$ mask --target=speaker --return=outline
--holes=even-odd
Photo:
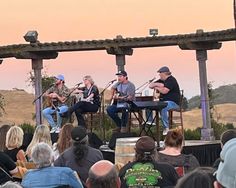
[[[137,137],[137,134],[133,132],[129,133],[113,133],[108,145],[109,148],[113,150],[115,149],[116,143],[116,139],[119,138],[124,138],[133,137]]]

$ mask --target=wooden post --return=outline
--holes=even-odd
[[[208,86],[207,77],[206,65],[207,55],[207,50],[196,50],[196,56],[199,66],[200,87],[201,95],[201,105],[202,113],[203,127],[201,130],[201,140],[215,140],[213,130],[211,127],[210,111],[209,104]]]
[[[124,70],[125,62],[125,55],[116,55],[116,60],[117,70],[119,71]]]
[[[35,98],[38,98],[39,96],[38,100],[35,101],[36,118],[36,125],[38,125],[42,124],[42,113],[41,115],[42,107],[42,99],[43,98],[39,97],[42,94],[42,77],[41,70],[43,67],[43,60],[41,59],[32,59],[32,69],[34,70],[35,82]]]

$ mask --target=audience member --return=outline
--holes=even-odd
[[[18,160],[23,161],[27,161],[25,157],[25,153],[21,148],[21,147],[23,143],[23,139],[24,133],[22,129],[20,127],[16,126],[12,126],[8,131],[6,137],[6,147],[7,149],[3,151],[15,162]]]
[[[232,139],[231,139],[224,145],[220,154],[221,161],[216,172],[216,177],[217,181],[215,182],[214,183],[215,188],[223,188],[221,187],[230,188],[236,188],[236,163],[235,159],[236,153],[236,138]]]
[[[0,152],[0,185],[3,184],[8,181],[12,180],[12,175],[16,174],[18,171],[18,170],[15,163],[14,162],[8,155],[1,151]]]
[[[0,139],[1,137],[0,142],[0,151],[4,151],[6,148],[6,135],[8,131],[11,127],[10,125],[2,125],[0,128]]]
[[[0,187],[1,188],[22,188],[22,186],[17,182],[9,181],[7,182],[1,186]]]
[[[88,145],[88,136],[85,128],[81,126],[72,129],[71,135],[73,143],[73,145],[62,153],[54,163],[54,166],[64,166],[69,167],[74,170],[78,173],[84,185],[88,177],[88,174],[90,167],[98,161],[102,160],[103,158],[102,152],[89,146]]]
[[[227,142],[232,139],[236,138],[236,130],[234,129],[229,129],[231,130],[226,130],[226,131],[222,133],[220,140],[221,140],[221,147],[223,147],[226,143]],[[214,166],[212,167],[217,169],[221,160],[219,157],[214,163],[213,165]]]
[[[178,180],[178,182],[175,188],[213,188],[214,179],[213,176],[214,169],[213,168],[205,167],[199,167],[194,170],[190,172]]]
[[[53,152],[51,148],[48,144],[42,142],[35,145],[32,150],[32,159],[38,169],[33,169],[28,171],[25,175],[22,181],[22,184],[24,188],[28,188],[35,187],[33,188],[48,187],[56,187],[62,185],[67,185],[74,188],[81,188],[83,187],[81,182],[76,172],[75,172],[69,168],[65,167],[56,167],[52,166],[53,158]]]
[[[54,159],[57,159],[61,153],[62,153],[68,148],[72,145],[71,138],[71,132],[73,128],[73,125],[70,123],[66,123],[62,128],[59,134],[59,137],[57,143],[54,143],[53,146],[54,155]]]
[[[156,149],[154,140],[148,136],[143,136],[136,142],[135,149],[135,158],[134,162],[129,163],[124,166],[120,171],[119,175],[121,179],[121,188],[132,187],[141,187],[148,186],[157,187],[155,186],[164,187],[172,187],[176,185],[178,179],[178,175],[173,167],[167,163],[160,163],[155,161],[156,153]]]
[[[195,169],[195,168],[200,166],[198,160],[192,155],[181,154],[183,143],[183,136],[180,130],[170,130],[167,134],[165,139],[164,142],[165,147],[164,150],[158,152],[156,160],[159,162],[166,162],[175,167],[179,175],[182,176],[186,173]]]
[[[27,148],[26,153],[29,160],[31,159],[31,151],[33,147],[37,144],[41,142],[47,143],[48,145],[52,147],[52,144],[50,132],[48,126],[42,125],[38,125],[36,128],[31,142]]]
[[[114,164],[109,161],[105,160],[102,160],[97,162],[90,168],[87,181],[86,182],[87,188],[120,188],[121,183],[119,178]]]

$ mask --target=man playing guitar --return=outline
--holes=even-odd
[[[117,127],[117,128],[114,129],[113,132],[120,132],[124,133],[127,132],[126,123],[127,125],[128,119],[128,111],[125,109],[120,110],[118,106],[116,106],[120,103],[134,100],[135,96],[135,87],[133,83],[129,81],[127,75],[126,71],[122,71],[124,70],[120,71],[116,74],[118,77],[118,82],[112,86],[112,96],[111,100],[115,101],[108,107],[107,108],[107,112],[108,114],[115,123]],[[121,119],[118,115],[118,112],[122,112],[122,116]]]
[[[61,125],[62,121],[62,117],[60,115],[68,110],[68,106],[65,103],[70,91],[69,90],[65,85],[65,80],[63,75],[59,75],[55,77],[56,79],[56,83],[51,87],[47,90],[43,96],[48,97],[49,97],[51,104],[52,105],[46,108],[42,111],[43,115],[43,116],[48,122],[52,129],[51,128],[51,133],[54,132],[59,132],[60,130]],[[52,114],[55,113],[56,111],[57,119],[57,125],[53,119]]]

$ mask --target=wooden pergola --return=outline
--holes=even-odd
[[[221,49],[222,42],[236,40],[236,29],[229,29],[227,30],[209,32],[204,32],[203,30],[199,30],[195,33],[163,36],[143,37],[135,38],[123,38],[120,36],[114,39],[77,41],[53,42],[40,43],[40,42],[36,40],[32,41],[28,44],[20,44],[16,45],[0,46],[0,59],[14,57],[17,59],[32,59],[32,69],[34,70],[35,78],[35,96],[36,98],[42,94],[42,85],[41,81],[42,77],[41,71],[43,68],[43,59],[53,59],[57,58],[59,52],[80,51],[102,50],[106,50],[107,53],[116,56],[116,64],[118,70],[124,70],[125,64],[125,55],[132,55],[134,48],[156,47],[171,46],[179,46],[180,49],[185,50],[196,50],[196,58],[198,62],[199,68],[201,98],[201,102],[203,125],[201,132],[201,140],[214,140],[214,135],[211,127],[209,103],[207,80],[206,62],[207,58],[207,50]],[[42,100],[40,97],[36,102],[36,123],[37,125],[42,123],[42,117],[41,113],[42,107]],[[37,32],[35,32],[36,37],[37,39]]]

